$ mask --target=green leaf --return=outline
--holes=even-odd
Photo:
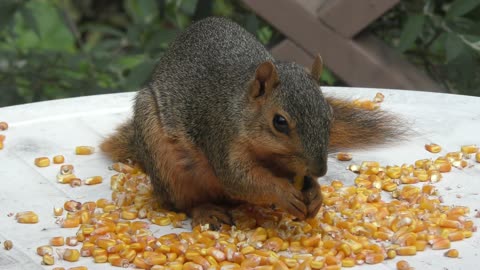
[[[148,60],[136,66],[131,70],[126,79],[125,86],[128,90],[135,90],[142,86],[150,76],[155,66],[156,62],[152,60]]]
[[[328,85],[333,85],[335,84],[337,80],[336,78],[330,70],[325,67],[324,67],[323,71],[321,75],[321,81],[326,83]]]
[[[398,48],[402,53],[413,46],[416,39],[422,33],[423,27],[425,20],[425,16],[420,14],[413,14],[408,16],[408,19],[403,27]]]
[[[155,0],[126,0],[124,5],[127,12],[134,20],[134,23],[139,24],[147,24],[151,23],[156,16],[158,16],[158,8],[157,4]]]
[[[469,12],[479,5],[480,5],[480,1],[478,0],[455,0],[451,5],[447,12],[447,16],[448,18],[457,17],[461,16]]]
[[[458,57],[462,51],[463,50],[464,50],[466,45],[464,43],[458,36],[457,34],[453,33],[449,33],[447,36],[445,43],[446,53],[446,57],[447,63]]]
[[[40,37],[40,31],[38,27],[37,22],[31,10],[27,7],[24,7],[20,9],[20,12],[25,23],[28,28],[33,29],[33,30],[38,37]]]
[[[4,29],[4,27],[12,21],[17,10],[21,8],[22,5],[25,5],[21,2],[20,2],[12,0],[1,0],[0,3],[0,31]]]

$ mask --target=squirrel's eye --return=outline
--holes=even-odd
[[[283,133],[288,134],[289,129],[287,120],[282,116],[278,114],[276,114],[273,119],[273,124],[276,130]]]

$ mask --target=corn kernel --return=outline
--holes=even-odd
[[[445,249],[449,249],[450,247],[450,240],[444,238],[440,238],[432,241],[432,245],[431,246],[433,250]]]
[[[42,264],[45,265],[53,265],[55,262],[53,255],[49,254],[46,254],[42,256]]]
[[[35,158],[34,163],[37,167],[48,167],[50,165],[50,161],[48,157],[37,157],[39,158]]]
[[[480,152],[477,152],[475,156],[475,158],[476,162],[480,163]]]
[[[416,251],[416,246],[407,246],[403,247],[399,247],[396,249],[397,255],[402,256],[408,256],[415,255],[417,250]]]
[[[18,223],[22,223],[29,224],[38,223],[38,215],[32,211],[25,211],[27,212],[18,213],[16,216],[17,221]]]
[[[64,163],[65,159],[63,155],[57,155],[53,157],[53,163],[56,164],[60,164]]]
[[[396,265],[397,269],[398,270],[410,270],[411,268],[408,262],[404,260],[399,260],[401,261],[398,261]]]
[[[80,256],[80,252],[76,249],[71,249],[67,248],[63,254],[63,259],[70,262],[75,262],[79,260]]]
[[[374,102],[379,103],[383,102],[384,100],[384,95],[381,93],[379,92],[378,91],[373,99]]]
[[[64,237],[60,236],[56,236],[58,237],[54,237],[50,239],[50,245],[55,246],[63,246],[65,242],[64,239]]]
[[[473,154],[477,152],[478,152],[479,148],[475,145],[474,144],[470,145],[467,145],[461,146],[461,152],[464,154]]]
[[[10,240],[5,240],[4,243],[4,248],[7,250],[9,250],[13,248],[13,242]]]
[[[89,269],[85,266],[75,266],[77,267],[73,267],[66,269],[69,270],[87,270]]]
[[[0,122],[0,131],[4,131],[8,129],[8,123],[6,122]]]
[[[442,150],[441,146],[440,146],[437,144],[432,143],[430,144],[425,144],[425,149],[430,152],[433,153],[438,153]]]
[[[447,251],[443,254],[447,257],[454,258],[458,258],[459,254],[458,250],[454,249],[451,249]]]
[[[341,260],[341,263],[342,267],[352,267],[356,265],[355,259],[351,258],[345,258]]]
[[[337,160],[342,161],[348,161],[352,160],[352,154],[343,152],[341,152],[337,154]]]
[[[76,156],[77,155],[90,155],[94,153],[94,147],[88,146],[77,146],[75,149]]]
[[[100,176],[92,176],[94,177],[90,177],[84,180],[84,183],[87,185],[92,185],[99,184],[103,182],[103,178]]]
[[[105,254],[100,254],[102,255],[93,256],[95,264],[96,263],[106,263],[108,260],[108,256]]]
[[[81,179],[77,178],[74,178],[70,180],[70,186],[73,187],[77,187],[82,185],[82,183]]]
[[[71,212],[75,212],[81,209],[82,204],[79,202],[73,200],[69,200],[64,203],[64,209],[67,211]]]

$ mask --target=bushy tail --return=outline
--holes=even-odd
[[[380,109],[372,110],[368,110],[360,108],[348,100],[332,98],[327,98],[328,103],[330,104],[333,110],[334,118],[330,134],[329,152],[334,152],[339,150],[348,149],[363,148],[371,146],[383,144],[404,138],[407,130],[404,122],[398,117],[390,113]]]
[[[116,132],[104,140],[100,145],[101,150],[105,152],[112,160],[117,161],[124,161],[128,159],[133,160],[135,157],[133,149],[131,147],[134,135],[134,131],[133,127],[132,120],[128,120],[127,122],[121,125],[117,128]]]

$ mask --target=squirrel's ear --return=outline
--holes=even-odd
[[[314,60],[314,62],[311,69],[311,74],[315,80],[319,81],[323,70],[323,61],[320,55],[318,54],[317,54]]]
[[[251,87],[251,96],[255,97],[259,97],[265,95],[263,94],[268,94],[278,85],[279,81],[278,74],[276,68],[272,62],[268,61],[258,64],[255,74],[255,78],[253,83]]]

